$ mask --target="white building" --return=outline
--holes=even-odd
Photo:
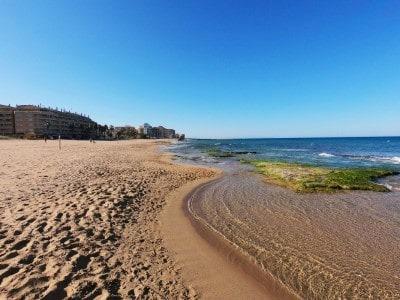
[[[149,129],[153,128],[152,127],[150,124],[146,123],[144,123],[143,128],[143,133],[146,135],[150,134],[149,133]]]

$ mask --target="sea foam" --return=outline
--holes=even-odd
[[[395,157],[397,156],[391,158],[391,159],[394,163],[399,164],[400,164],[400,157]]]
[[[324,152],[317,154],[322,157],[334,157],[335,155],[329,153]]]
[[[396,164],[400,164],[400,157],[394,156],[392,157],[369,157],[369,160],[374,161],[379,161],[389,163]]]

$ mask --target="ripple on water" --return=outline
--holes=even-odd
[[[258,263],[299,294],[307,298],[384,298],[400,298],[400,222],[400,193],[347,192],[332,194],[296,194],[289,190],[264,183],[261,178],[246,171],[228,172],[226,176],[199,189],[192,195],[191,208],[193,213],[238,246],[246,253],[256,259]]]

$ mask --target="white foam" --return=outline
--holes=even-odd
[[[397,156],[391,158],[391,159],[394,163],[399,164],[400,164],[400,157],[395,157]]]
[[[324,152],[317,154],[322,157],[334,157],[335,155],[329,153]]]
[[[296,152],[305,152],[309,151],[308,149],[294,148],[286,148],[288,149],[280,148],[272,148],[269,150],[280,151]]]
[[[400,157],[395,156],[393,157],[373,157],[369,159],[372,161],[376,161],[389,162],[395,164],[400,164]]]
[[[383,186],[384,186],[391,191],[393,190],[393,186],[387,183],[384,183]]]

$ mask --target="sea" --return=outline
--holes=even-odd
[[[268,138],[246,139],[187,139],[186,141],[177,143],[169,147],[169,151],[173,153],[178,157],[182,159],[189,160],[201,163],[223,163],[228,160],[211,157],[206,153],[210,150],[219,150],[236,154],[234,159],[262,159],[303,163],[314,165],[343,168],[348,167],[386,167],[400,170],[400,137],[347,137],[343,138]]]

